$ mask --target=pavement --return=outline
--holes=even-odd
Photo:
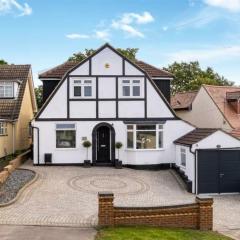
[[[24,226],[4,225],[0,225],[0,239],[3,240],[57,240],[61,239],[68,240],[95,240],[96,230],[92,228],[83,228],[61,227],[54,227],[32,226]]]

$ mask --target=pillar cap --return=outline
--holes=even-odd
[[[113,192],[98,192],[98,196],[101,197],[113,197],[114,196]]]

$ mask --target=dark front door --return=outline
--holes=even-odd
[[[225,193],[240,192],[240,150],[199,150],[198,153],[198,193]]]
[[[110,162],[110,129],[106,126],[102,126],[98,128],[97,133],[97,162],[106,163]]]

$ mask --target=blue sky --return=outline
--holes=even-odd
[[[202,67],[211,66],[222,75],[240,85],[240,0],[57,0],[0,0],[0,57],[11,63],[20,64],[32,63],[35,85],[41,84],[36,75],[41,71],[62,63],[75,52],[84,50],[86,48],[98,48],[107,41],[114,46],[123,48],[130,47],[139,48],[138,58],[159,67],[166,66],[174,61],[184,61],[199,60]]]

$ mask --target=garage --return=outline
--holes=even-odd
[[[198,162],[198,193],[229,193],[240,192],[240,151],[238,150],[224,149],[226,150],[198,150],[197,152],[198,158],[197,156]]]
[[[176,161],[175,168],[186,183],[189,191],[196,194],[218,193],[233,193],[240,192],[240,140],[223,131],[224,130],[203,128],[198,128],[185,135],[175,141],[176,147]]]

